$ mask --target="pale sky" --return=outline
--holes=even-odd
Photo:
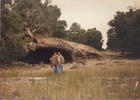
[[[115,15],[116,11],[128,11],[128,6],[134,6],[138,8],[140,7],[140,0],[52,0],[52,3],[50,4],[57,5],[61,10],[61,15],[60,19],[65,20],[67,21],[68,27],[74,22],[76,22],[81,25],[82,28],[87,29],[96,27],[97,29],[98,30],[102,32],[103,39],[104,41],[103,48],[106,48],[107,37],[106,33],[109,28],[109,26],[107,24],[113,17]]]

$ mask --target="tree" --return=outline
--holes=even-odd
[[[73,41],[79,43],[85,44],[85,40],[86,42],[85,38],[84,34],[85,36],[85,30],[81,28],[80,24],[79,24],[75,22],[73,24],[72,22],[72,26],[71,24],[69,31],[68,29],[66,39],[71,40],[69,41]]]
[[[108,30],[107,33],[108,41],[107,42],[108,48],[106,49],[117,51],[119,51],[119,41],[117,39],[116,34],[114,30],[114,28],[113,30],[112,28]],[[113,42],[112,43],[112,41],[113,41]]]
[[[50,0],[46,0],[44,4],[41,3],[41,0],[14,0],[13,4],[12,1],[13,0],[2,0],[1,15],[1,22],[0,20],[1,26],[0,45],[0,52],[3,52],[3,54],[0,54],[0,61],[6,61],[6,60],[10,61],[15,60],[20,56],[21,56],[25,55],[25,51],[24,46],[25,45],[31,42],[34,42],[34,34],[47,33],[51,34],[56,37],[64,37],[65,33],[65,29],[67,25],[66,21],[62,20],[58,20],[61,14],[61,9],[56,6],[50,5]]]
[[[56,6],[50,5],[51,0],[45,0],[45,3],[43,4],[42,5],[41,0],[15,0],[15,3],[14,3],[12,11],[16,14],[18,15],[21,20],[25,30],[26,30],[27,33],[31,35],[35,33],[37,34],[40,33],[38,34],[44,33],[48,33],[54,36],[58,36],[59,37],[61,33],[60,32],[56,32],[55,29],[56,29],[60,26],[62,25],[63,26],[61,22],[61,20],[58,20],[61,14],[61,9]],[[62,22],[64,22],[63,20]],[[60,25],[58,25],[59,23]],[[56,35],[57,34],[59,35]]]
[[[74,34],[79,33],[81,30],[82,32],[81,28],[80,24],[79,24],[75,22],[71,24],[73,25],[70,26],[70,32]]]
[[[24,49],[22,45],[21,44],[23,43],[22,40],[23,33],[21,31],[20,35],[19,33],[22,29],[23,28],[21,22],[20,18],[15,14],[11,11],[11,7],[12,5],[11,0],[6,0],[4,1],[4,0],[2,1],[1,16],[1,31],[0,35],[1,33],[0,42],[0,53],[1,51],[0,57],[0,61],[4,62],[9,61],[10,61],[17,58],[17,56],[26,54],[24,53]]]
[[[113,21],[112,19],[108,24],[110,25],[111,29],[110,28],[107,34],[108,34],[108,39],[107,46],[108,44],[108,49],[115,50],[117,47],[117,50],[124,52],[129,52],[138,53],[140,50],[140,33],[139,35],[140,27],[140,9],[138,9],[136,10],[131,8],[131,9],[128,10],[130,11],[123,13],[125,12],[116,12],[116,16],[115,14]]]
[[[57,26],[61,26],[63,24],[59,22],[61,22],[61,20],[58,20],[61,14],[61,12],[60,8],[59,8],[56,6],[48,5],[44,5],[43,8],[44,13],[46,21],[46,26],[49,31],[49,34],[50,32],[53,36],[57,36],[55,32],[56,32],[55,29],[59,27]]]
[[[93,29],[89,29],[86,31],[86,35],[85,35],[87,40],[86,44],[99,50],[102,50],[103,40],[102,39],[102,35],[100,31],[96,30],[96,28],[91,28]]]
[[[64,20],[59,20],[55,25],[54,30],[53,28],[53,33],[54,37],[64,38],[66,35],[66,31],[65,30],[67,29],[65,29],[67,26],[67,22]]]
[[[20,23],[24,25],[24,29],[27,30],[25,31],[31,35],[31,33],[32,33],[36,30],[40,30],[44,25],[45,27],[46,21],[43,10],[42,11],[43,6],[44,5],[42,5],[40,0],[15,0],[13,11],[14,13],[18,15],[22,22],[23,23]]]
[[[67,35],[67,39],[71,41],[78,42],[76,43],[81,43],[95,48],[99,50],[103,49],[102,48],[103,43],[102,36],[101,32],[97,30],[95,29],[97,28],[88,29],[86,32],[86,30],[81,28],[80,24],[79,24],[75,22],[71,25],[70,30],[68,30]]]

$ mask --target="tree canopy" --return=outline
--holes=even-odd
[[[125,52],[129,52],[138,53],[140,50],[140,44],[139,46],[140,42],[140,9],[134,9],[130,8],[128,12],[120,12],[118,11],[114,17],[115,18],[108,23],[111,28],[109,29],[107,33],[108,37],[108,41],[107,43],[108,49],[113,50],[115,50]]]
[[[70,26],[70,28],[67,33],[67,37],[66,37],[68,40],[84,44],[95,48],[99,50],[103,49],[102,48],[103,43],[102,36],[101,32],[97,30],[95,29],[97,28],[94,28],[86,30],[81,28],[80,24],[79,24],[75,22]]]
[[[103,42],[102,37],[102,35],[100,31],[96,30],[96,28],[91,28],[93,29],[88,29],[86,32],[86,37],[87,41],[86,45],[88,45],[97,49],[100,50],[102,49]]]
[[[0,38],[0,50],[2,54],[0,54],[0,60],[8,60],[17,59],[18,56],[21,56],[25,54],[25,51],[23,47],[25,43],[33,42],[34,39],[31,37],[35,34],[44,34],[49,33],[50,36],[63,37],[64,37],[65,29],[65,28],[67,25],[66,21],[64,20],[59,20],[59,18],[61,14],[61,9],[56,6],[54,6],[50,4],[50,0],[46,0],[44,4],[40,2],[42,1],[40,0],[13,0],[13,3],[12,0],[2,0],[1,3],[1,18],[0,22],[1,28],[0,33],[1,31]]]

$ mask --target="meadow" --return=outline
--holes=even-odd
[[[102,99],[140,99],[140,59],[131,60],[122,58],[123,59],[111,59],[110,60],[109,55],[107,59],[98,60],[92,59],[86,61],[85,65],[78,65],[78,68],[71,69],[72,64],[68,63],[69,64],[64,64],[64,72],[61,74],[54,74],[48,64],[44,64],[43,67],[39,68],[26,66],[27,67],[15,66],[8,67],[2,68],[0,68],[0,100],[6,99],[13,100],[67,100],[81,100]]]

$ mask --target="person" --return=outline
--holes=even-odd
[[[53,55],[50,59],[51,63],[51,67],[53,68],[54,73],[57,73],[58,69],[57,66],[58,68],[58,56],[56,50]]]
[[[63,68],[62,64],[66,61],[65,60],[61,53],[59,51],[58,54],[58,72],[61,73],[62,73],[63,69]]]

